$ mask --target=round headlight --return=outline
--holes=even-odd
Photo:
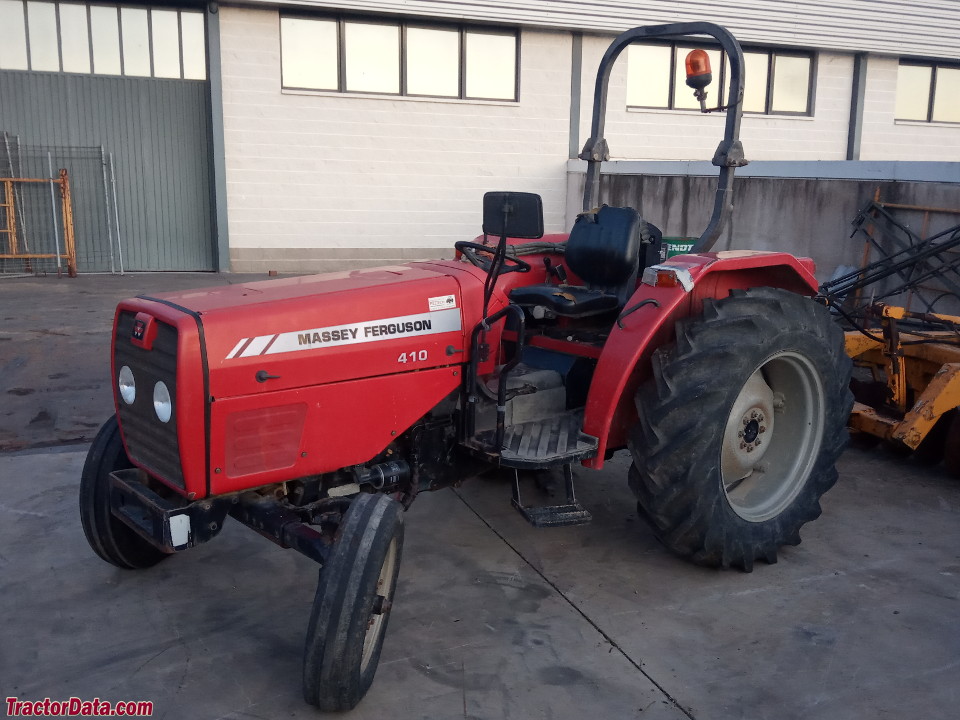
[[[132,371],[128,366],[124,365],[120,369],[118,377],[118,386],[121,397],[126,404],[133,404],[136,396],[136,391],[135,380]]]
[[[155,411],[157,416],[160,421],[165,423],[169,421],[172,415],[172,402],[170,394],[166,384],[162,381],[158,381],[154,387],[153,400]]]

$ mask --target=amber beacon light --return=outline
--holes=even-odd
[[[686,84],[694,90],[694,95],[700,103],[702,112],[706,112],[706,94],[705,89],[712,81],[712,75],[709,56],[703,49],[695,49],[688,53],[685,60],[686,76]]]

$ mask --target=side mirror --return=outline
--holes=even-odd
[[[512,237],[526,239],[538,239],[544,235],[542,198],[534,193],[508,192],[486,192],[483,198],[483,217],[482,230],[486,234],[498,237]]]

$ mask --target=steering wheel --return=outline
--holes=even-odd
[[[455,243],[455,248],[472,264],[486,271],[490,270],[492,262],[492,256],[496,253],[496,247],[489,246],[467,241],[459,241]],[[530,264],[516,257],[504,255],[504,266],[501,272],[529,272],[531,268]],[[479,253],[484,253],[491,257],[480,257]]]

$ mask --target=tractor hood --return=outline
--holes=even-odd
[[[208,289],[164,294],[141,299],[184,309],[199,317],[209,373],[209,391],[215,400],[424,369],[463,361],[465,350],[460,286],[455,278],[438,270],[412,264],[249,283]]]

